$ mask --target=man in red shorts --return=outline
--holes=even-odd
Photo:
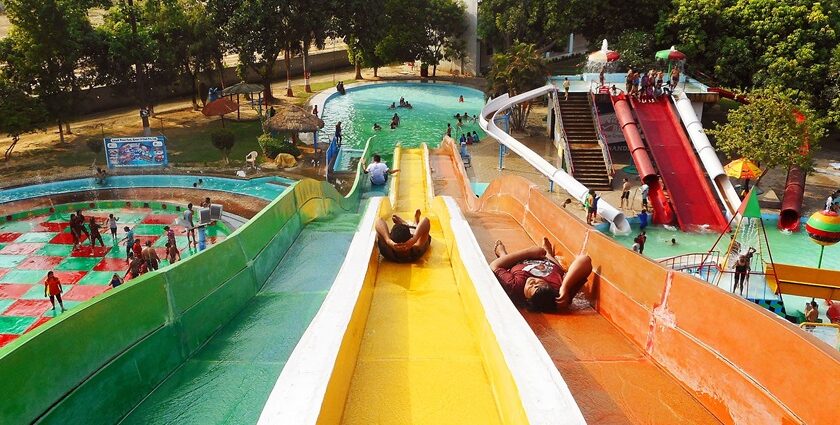
[[[534,246],[509,254],[501,241],[497,241],[494,250],[497,258],[490,263],[490,267],[512,301],[519,307],[524,306],[533,311],[562,311],[568,309],[574,297],[586,282],[592,271],[591,258],[585,255],[577,256],[565,272],[561,266],[548,239],[543,238],[543,247]]]

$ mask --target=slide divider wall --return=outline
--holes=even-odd
[[[0,391],[14,395],[0,405],[0,423],[65,423],[70,418],[79,423],[116,422],[138,403],[236,314],[255,295],[306,223],[319,217],[344,211],[356,211],[359,193],[343,197],[329,184],[312,180],[303,180],[294,184],[242,227],[206,251],[155,272],[148,273],[89,301],[21,337],[0,350]]]
[[[724,423],[833,423],[840,414],[840,395],[833,393],[817,397],[803,397],[797,382],[808,382],[813,388],[834,388],[840,372],[840,352],[765,309],[689,275],[670,270],[619,245],[608,236],[591,229],[545,197],[539,187],[519,176],[504,176],[494,180],[479,200],[479,211],[507,214],[517,220],[534,240],[547,236],[564,257],[584,253],[592,257],[594,272],[584,290],[594,307],[686,388],[711,412]]]

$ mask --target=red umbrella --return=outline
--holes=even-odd
[[[240,105],[228,98],[223,97],[216,100],[205,105],[201,112],[208,117],[219,115],[221,117],[223,128],[224,126],[224,115],[230,113],[237,111]]]
[[[620,55],[617,51],[609,50],[606,54],[606,58],[607,62],[614,62],[619,60],[620,59]]]
[[[680,51],[676,50],[674,46],[669,49],[661,50],[656,53],[655,57],[658,59],[672,61],[682,61],[686,59],[686,55]]]

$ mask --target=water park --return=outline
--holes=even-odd
[[[831,424],[840,414],[840,166],[833,115],[820,99],[781,90],[756,68],[745,91],[737,83],[763,56],[729,62],[681,37],[692,9],[677,2],[662,2],[672,15],[636,18],[663,30],[654,36],[633,23],[614,34],[595,12],[575,9],[588,24],[552,22],[542,13],[520,22],[506,2],[355,2],[317,17],[291,6],[281,14],[188,0],[169,5],[143,0],[116,2],[108,8],[45,4],[33,14],[34,0],[8,0],[0,10],[0,134],[7,153],[0,167],[0,387],[0,423],[195,424]],[[75,65],[31,80],[21,45],[40,36],[26,28],[52,22],[50,16],[87,34]],[[409,17],[430,39],[409,40],[397,21]],[[42,88],[69,75],[79,79],[73,87]],[[748,55],[732,44],[720,44],[724,56]],[[288,25],[294,37],[256,30]],[[121,58],[130,40],[144,57]],[[276,19],[280,15],[310,22],[307,28]],[[458,32],[437,22],[463,20]],[[161,53],[169,49],[183,56],[186,64]],[[825,18],[840,30],[840,15]],[[145,43],[142,33],[165,43]],[[808,5],[812,18],[823,9]]]

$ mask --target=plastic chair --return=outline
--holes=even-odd
[[[251,151],[250,153],[246,155],[245,159],[246,165],[252,167],[253,169],[257,169],[256,162],[256,160],[258,156],[258,152],[254,151]]]

